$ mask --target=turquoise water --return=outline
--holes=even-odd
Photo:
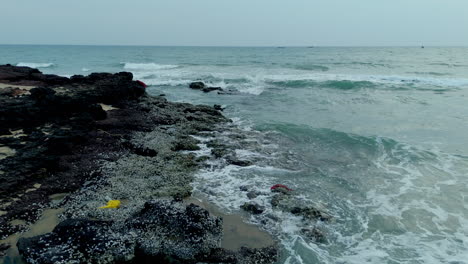
[[[257,161],[256,165],[242,169],[226,166],[201,172],[197,178],[199,182],[212,187],[209,191],[194,187],[228,212],[234,212],[247,198],[237,187],[247,183],[264,192],[276,182],[290,185],[304,202],[321,206],[335,218],[331,223],[305,223],[291,215],[266,209],[280,220],[273,222],[254,217],[250,219],[281,239],[285,249],[281,263],[468,263],[468,209],[465,205],[468,193],[468,48],[428,47],[424,48],[278,48],[122,47],[64,46],[0,46],[0,62],[37,67],[42,71],[68,76],[99,71],[113,72],[130,71],[139,79],[149,84],[148,93],[166,95],[170,100],[209,104],[220,104],[226,107],[225,113],[248,137],[242,142],[237,142],[237,155]],[[207,94],[188,89],[188,82],[202,80],[210,84],[238,92],[230,95]],[[299,231],[305,225],[319,227],[327,236],[327,243],[317,243],[309,240]],[[268,198],[258,202],[268,206]]]

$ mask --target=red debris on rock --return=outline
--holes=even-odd
[[[147,86],[148,85],[143,82],[139,80],[135,81],[141,85],[146,88]]]
[[[293,191],[293,190],[284,185],[280,184],[275,184],[277,185],[274,185],[269,189],[274,190],[278,188],[283,188],[289,191]]]

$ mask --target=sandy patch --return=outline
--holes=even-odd
[[[14,156],[16,152],[15,150],[10,148],[6,146],[0,145],[0,160],[4,159],[11,156]]]
[[[0,89],[9,88],[17,88],[19,89],[28,91],[36,87],[37,86],[32,86],[16,85],[10,84],[0,83]]]
[[[213,215],[218,216],[223,218],[223,239],[220,246],[229,250],[238,250],[242,247],[261,248],[273,245],[274,241],[270,235],[256,226],[244,222],[241,215],[234,215],[236,214],[229,215],[221,213],[218,208],[211,204],[192,198],[188,198],[185,203],[192,203],[200,206],[206,209]]]
[[[109,111],[117,109],[118,109],[120,108],[113,107],[113,106],[100,103],[100,105],[104,111]]]
[[[10,133],[12,134],[8,135],[4,135],[0,136],[0,138],[18,138],[24,136],[28,136],[25,134],[24,133],[23,129],[18,129],[20,130],[15,130],[11,131],[10,129]]]
[[[6,251],[6,255],[12,263],[25,263],[20,256],[17,248],[16,244],[20,237],[31,237],[45,234],[50,232],[58,225],[59,221],[59,215],[65,211],[62,207],[57,209],[48,209],[44,210],[41,217],[37,222],[30,226],[28,231],[24,233],[20,234],[14,234],[8,237],[4,240],[0,240],[0,244],[4,243],[12,246]],[[12,223],[17,224],[25,224],[20,220],[13,220]],[[2,261],[0,258],[0,264]]]

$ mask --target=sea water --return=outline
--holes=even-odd
[[[211,136],[233,143],[238,157],[254,161],[253,166],[214,165],[197,173],[194,185],[195,192],[215,203],[226,213],[239,213],[239,206],[249,200],[239,187],[246,185],[263,194],[255,200],[266,207],[265,216],[253,217],[246,220],[257,224],[278,238],[284,248],[280,263],[468,263],[468,101],[468,48],[456,47],[352,47],[295,47],[287,48],[188,47],[0,46],[0,63],[34,67],[44,72],[68,76],[93,72],[131,71],[136,78],[148,84],[148,93],[155,95],[164,94],[170,100],[200,104],[219,104],[225,107],[224,114],[234,121],[227,132]],[[297,199],[324,210],[334,218],[328,222],[306,222],[290,213],[278,211],[269,205],[269,187],[278,183],[285,184],[294,190]],[[230,94],[205,93],[187,88],[191,81],[200,81],[229,90]],[[327,238],[323,243],[310,240],[300,230],[314,227],[320,229]],[[201,151],[210,152],[204,144]],[[203,143],[211,138],[199,138]]]

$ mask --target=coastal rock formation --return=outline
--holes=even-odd
[[[27,228],[27,225],[12,225],[12,220],[33,223],[39,218],[42,209],[50,207],[50,195],[62,193],[70,193],[58,206],[62,207],[61,223],[50,233],[31,238],[22,238],[17,245],[28,263],[54,263],[59,260],[65,263],[154,263],[195,263],[201,261],[218,263],[274,263],[277,256],[277,246],[261,249],[244,249],[234,252],[220,248],[219,242],[222,238],[221,219],[212,216],[205,210],[194,205],[185,205],[179,201],[191,194],[193,174],[204,161],[187,152],[198,149],[198,141],[190,136],[213,131],[218,125],[229,121],[215,107],[169,102],[165,98],[148,96],[143,85],[133,79],[132,73],[94,73],[87,76],[73,76],[69,78],[43,74],[35,69],[5,65],[0,68],[0,155],[0,239]],[[117,209],[98,209],[110,199],[121,199],[123,204]],[[14,244],[2,246],[5,250]]]
[[[189,84],[189,86],[191,89],[200,90],[206,93],[214,91],[222,91],[224,90],[220,87],[210,87],[205,84],[206,83],[200,82],[193,82]]]

